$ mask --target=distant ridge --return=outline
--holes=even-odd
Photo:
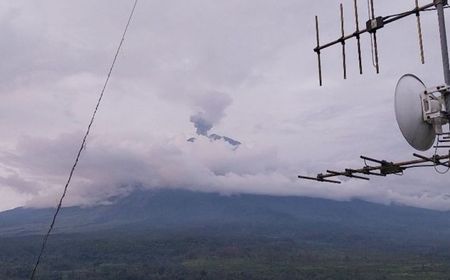
[[[151,191],[136,191],[128,196],[117,200],[114,204],[86,208],[74,207],[64,208],[57,223],[56,232],[66,233],[119,230],[144,231],[166,229],[186,229],[202,231],[209,230],[234,234],[271,234],[301,238],[309,238],[345,240],[352,239],[360,240],[371,239],[389,240],[394,239],[415,243],[423,241],[434,240],[450,241],[450,213],[393,205],[388,206],[356,200],[348,202],[341,202],[323,199],[299,197],[281,197],[258,195],[238,195],[224,196],[219,194],[195,192],[180,190],[155,190]],[[50,220],[52,209],[32,209],[18,208],[0,213],[0,236],[41,234],[46,228]]]

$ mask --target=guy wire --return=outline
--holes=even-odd
[[[119,44],[105,81],[88,126],[77,154],[73,165],[70,172],[62,194],[60,198],[55,212],[48,230],[43,239],[42,245],[36,262],[33,269],[30,279],[34,280],[38,268],[42,257],[46,247],[48,239],[55,225],[56,219],[61,209],[63,201],[66,195],[68,187],[71,181],[73,175],[77,166],[81,154],[84,148],[92,126],[106,89],[108,84],[117,59],[119,53],[123,44],[125,37],[136,7],[138,0],[135,0],[133,7],[130,14]]]

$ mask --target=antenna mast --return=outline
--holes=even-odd
[[[450,85],[450,71],[449,60],[448,47],[446,29],[444,13],[444,5],[447,5],[447,0],[434,0],[436,7],[438,19],[439,27],[440,39],[442,56],[443,68],[444,79],[446,86]],[[450,99],[448,91],[447,94],[444,96],[447,109],[450,110]]]

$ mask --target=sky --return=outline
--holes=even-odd
[[[392,203],[441,210],[450,210],[449,175],[439,175],[432,169],[414,169],[401,176],[374,178],[369,182],[343,179],[342,185],[326,184],[298,180],[297,175],[314,175],[325,170],[362,167],[360,155],[395,161],[411,159],[414,151],[403,138],[395,121],[394,90],[398,79],[405,73],[415,73],[430,87],[443,83],[436,12],[428,12],[422,15],[426,65],[420,63],[415,17],[410,17],[386,27],[378,33],[381,73],[377,76],[371,61],[370,38],[362,36],[364,76],[358,73],[356,42],[350,40],[347,45],[348,80],[342,80],[341,46],[322,51],[324,86],[319,88],[315,47],[314,15],[319,15],[322,43],[339,37],[339,1],[249,0],[140,0],[121,52],[64,204],[87,206],[108,203],[112,197],[124,196],[136,189],[180,188],[228,195],[241,193],[308,196],[343,200],[358,199],[387,204]],[[17,207],[54,207],[62,191],[109,68],[133,3],[129,0],[29,1],[0,1],[1,65],[0,76],[0,211]],[[375,8],[377,15],[390,15],[410,9],[414,1],[377,0]],[[353,1],[343,0],[347,33],[354,32]],[[242,143],[236,148],[226,141],[209,139],[211,134],[230,137]],[[361,28],[367,18],[367,2],[359,0]]]

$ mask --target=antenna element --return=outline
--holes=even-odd
[[[419,40],[420,56],[422,64],[425,62],[424,56],[423,37],[420,17],[420,13],[430,9],[436,7],[438,14],[441,37],[442,52],[444,64],[444,68],[446,79],[446,83],[450,85],[450,75],[448,54],[447,47],[447,42],[445,34],[444,7],[447,3],[447,0],[433,0],[433,2],[419,7],[418,0],[415,0],[415,4],[414,8],[400,14],[389,16],[375,16],[374,0],[369,0],[369,20],[367,20],[365,29],[359,30],[359,17],[357,0],[354,0],[354,7],[356,28],[354,32],[345,36],[344,27],[344,13],[343,4],[340,4],[341,36],[333,41],[321,45],[319,41],[319,35],[318,16],[315,17],[316,25],[316,41],[317,45],[314,49],[318,56],[319,74],[319,85],[323,84],[321,60],[321,51],[340,43],[342,47],[344,78],[345,80],[347,76],[346,57],[345,44],[348,39],[356,38],[358,50],[359,71],[362,75],[362,65],[361,50],[360,35],[368,33],[371,39],[372,57],[376,73],[380,73],[378,44],[377,35],[377,31],[389,24],[397,21],[411,15],[416,15]],[[450,109],[450,99],[448,103]]]

